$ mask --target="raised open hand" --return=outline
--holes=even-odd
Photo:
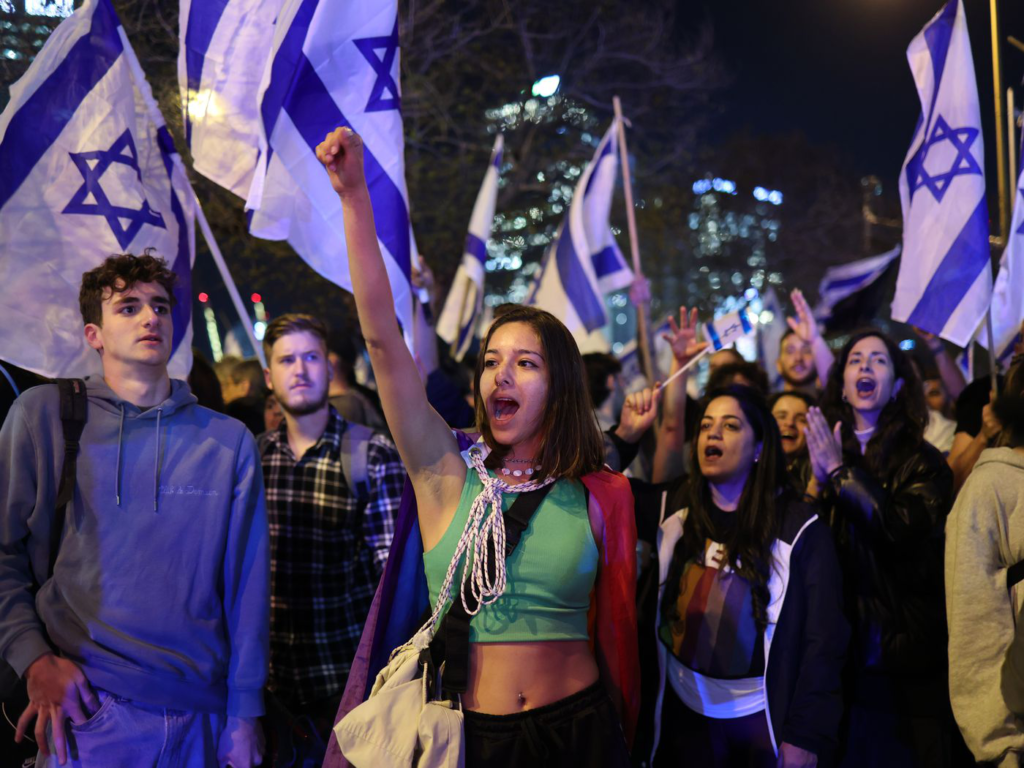
[[[796,318],[789,317],[785,318],[789,326],[800,339],[807,343],[812,343],[821,335],[809,304],[800,289],[793,289],[790,296],[797,314]]]
[[[661,335],[669,343],[675,360],[680,367],[687,363],[699,354],[708,346],[707,342],[697,342],[696,338],[699,326],[697,309],[693,308],[688,314],[686,306],[681,306],[679,312],[679,322],[670,314],[668,318],[670,330]]]

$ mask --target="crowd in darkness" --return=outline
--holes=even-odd
[[[416,352],[410,356],[379,291],[372,217],[361,207],[361,164],[350,134],[336,133],[320,149],[333,183],[356,224],[348,234],[360,320],[375,378],[357,382],[353,328],[339,338],[309,314],[285,314],[271,321],[262,344],[267,361],[225,359],[211,366],[197,351],[188,383],[167,378],[173,274],[153,255],[117,255],[83,277],[81,304],[87,342],[100,353],[105,373],[86,382],[88,409],[64,529],[51,531],[61,478],[66,476],[63,397],[52,383],[32,388],[14,402],[0,433],[0,652],[13,673],[3,696],[28,683],[17,735],[36,735],[41,760],[87,766],[155,764],[173,740],[179,765],[291,765],[298,755],[323,760],[375,592],[387,565],[407,485],[416,499],[429,597],[445,605],[444,573],[462,527],[491,502],[507,510],[520,481],[551,485],[518,546],[508,557],[508,589],[470,621],[470,683],[464,697],[467,765],[929,766],[1017,765],[1024,748],[1024,633],[1016,633],[1024,591],[1024,344],[1003,378],[965,381],[941,340],[921,331],[921,355],[911,355],[878,328],[863,328],[835,349],[824,341],[800,292],[778,352],[779,388],[770,392],[768,372],[730,348],[710,354],[701,387],[687,375],[687,364],[706,352],[696,311],[681,308],[664,335],[672,356],[669,385],[625,392],[618,361],[606,354],[580,355],[564,326],[546,312],[517,306],[500,307],[476,354],[456,363],[432,330],[430,305],[441,306],[429,268],[421,261],[416,279],[432,300],[417,307]],[[628,669],[611,685],[589,613],[599,598],[611,540],[636,526],[636,561],[618,565],[636,596],[616,610],[635,624],[638,695],[631,697]],[[556,584],[545,540],[566,563]],[[483,451],[461,450],[458,435],[469,435]],[[609,508],[629,513],[625,529]]]

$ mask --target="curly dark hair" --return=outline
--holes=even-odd
[[[710,404],[717,399],[730,396],[736,400],[753,430],[756,441],[761,444],[760,456],[751,468],[736,510],[737,524],[723,542],[713,530],[708,510],[713,505],[710,486],[701,473],[696,442],[691,452],[689,484],[689,507],[683,535],[676,544],[668,571],[662,602],[662,615],[671,620],[678,620],[677,609],[680,582],[687,564],[703,553],[708,537],[724,545],[731,568],[751,584],[754,619],[759,631],[767,627],[767,609],[770,599],[768,585],[772,560],[772,546],[778,535],[785,505],[794,499],[794,493],[786,472],[786,465],[777,424],[761,394],[750,387],[735,385],[709,392],[701,402],[697,418],[698,425]]]
[[[102,304],[105,292],[118,293],[130,290],[138,283],[156,283],[165,289],[172,307],[177,303],[173,292],[178,276],[169,269],[165,260],[153,254],[153,248],[147,248],[140,257],[130,254],[114,254],[105,259],[101,265],[83,274],[79,296],[80,311],[85,325],[92,324],[102,327]]]
[[[590,394],[585,384],[586,376],[582,359],[573,336],[559,320],[548,312],[529,306],[515,306],[494,319],[480,348],[475,375],[475,403],[476,423],[491,452],[484,463],[491,468],[498,468],[510,448],[496,442],[491,430],[486,406],[480,394],[480,383],[491,338],[498,328],[511,323],[523,323],[531,327],[539,338],[549,374],[547,407],[540,428],[544,437],[538,458],[543,474],[576,479],[601,468],[604,463],[603,439],[594,417]]]
[[[832,366],[821,401],[821,406],[830,424],[841,421],[844,454],[860,456],[860,446],[854,433],[854,416],[852,407],[843,399],[844,373],[848,359],[854,346],[864,338],[877,337],[884,343],[893,365],[894,383],[902,379],[902,385],[897,393],[881,410],[875,431],[867,445],[864,455],[864,461],[869,471],[877,478],[885,478],[893,467],[898,466],[918,452],[924,440],[924,431],[928,421],[928,412],[921,381],[908,355],[886,334],[876,329],[868,328],[855,333],[843,347]]]

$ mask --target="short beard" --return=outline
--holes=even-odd
[[[310,402],[298,407],[291,407],[283,398],[278,400],[283,411],[288,415],[295,417],[299,417],[318,412],[328,403],[329,398],[327,389],[325,389],[322,398],[316,402]]]
[[[803,379],[799,379],[791,374],[783,373],[782,376],[783,380],[787,383],[794,386],[807,386],[813,383],[818,373],[812,368],[805,376]]]

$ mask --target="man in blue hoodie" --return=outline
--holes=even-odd
[[[251,766],[261,762],[257,718],[263,713],[262,690],[268,669],[269,537],[260,464],[254,439],[240,422],[197,405],[185,382],[168,378],[174,276],[163,260],[147,254],[113,256],[83,277],[80,299],[87,343],[100,354],[104,377],[87,380],[88,410],[78,461],[77,478],[52,576],[48,579],[50,526],[63,462],[64,444],[56,385],[31,388],[14,403],[0,435],[0,654],[27,682],[30,703],[18,722],[19,741],[35,719],[35,736],[46,765],[71,763],[83,766]]]

